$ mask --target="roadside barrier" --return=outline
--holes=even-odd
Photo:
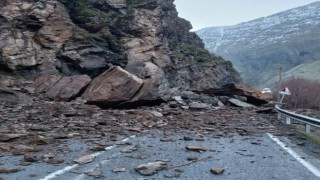
[[[281,119],[281,115],[283,115],[284,116],[286,120],[286,124],[291,124],[291,120],[296,120],[305,123],[305,131],[306,133],[310,133],[311,127],[312,126],[316,127],[320,127],[320,120],[315,118],[310,117],[302,115],[292,112],[285,110],[280,108],[279,105],[276,105],[275,107],[276,111],[278,114],[278,119]]]

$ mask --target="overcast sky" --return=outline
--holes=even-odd
[[[216,26],[222,26],[233,25],[262,17],[270,15],[286,10],[296,7],[308,4],[320,0],[175,0],[176,7],[179,13],[179,16],[184,18],[191,22],[193,26],[193,30],[197,30],[205,27]]]

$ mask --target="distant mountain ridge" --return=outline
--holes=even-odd
[[[241,75],[245,83],[253,86],[257,86],[264,83],[277,74],[279,68],[281,67],[286,71],[294,67],[310,60],[320,59],[320,1],[282,12],[269,16],[231,26],[219,27],[211,27],[202,29],[196,32],[204,42],[206,47],[209,51],[226,59],[232,62]]]
[[[317,61],[307,62],[299,65],[293,68],[286,72],[282,73],[282,80],[285,81],[286,81],[293,78],[300,78],[318,81],[320,81],[320,60]],[[275,76],[265,83],[259,86],[262,88],[265,87],[274,87],[279,80],[279,76]]]

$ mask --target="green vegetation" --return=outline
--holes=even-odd
[[[77,0],[76,2],[75,0],[75,5],[74,10],[76,15],[74,19],[80,23],[86,23],[90,17],[93,17],[97,15],[95,11],[91,10],[89,5],[87,1],[88,0]]]
[[[26,78],[22,75],[16,72],[14,72],[13,75],[14,78],[18,80],[26,80]]]
[[[152,0],[126,0],[127,8],[127,10],[126,19],[130,19],[129,20],[134,18],[134,8],[144,4],[151,1]]]
[[[136,7],[145,3],[149,2],[151,0],[126,0],[127,5],[130,6]]]
[[[92,41],[97,42],[105,42],[106,41],[104,37],[100,34],[96,34],[92,33],[91,35],[90,33],[90,37]]]
[[[228,71],[229,71],[233,74],[237,74],[237,73],[233,67],[231,62],[229,61],[225,61],[222,57],[218,57],[214,55],[211,55],[206,49],[196,46],[192,44],[188,44],[182,43],[184,44],[179,45],[177,49],[178,49],[175,55],[176,59],[180,61],[184,59],[188,58],[192,56],[196,62],[197,66],[204,67],[210,67],[220,65],[224,65]]]
[[[312,61],[301,64],[293,68],[288,71],[284,72],[282,75],[283,80],[288,80],[294,78],[301,78],[309,80],[319,80],[320,74],[320,60],[316,61]],[[279,76],[278,78],[278,75],[272,78],[268,81],[259,86],[259,87],[263,88],[264,87],[271,87],[278,82]]]
[[[306,137],[314,142],[314,143],[319,144],[320,144],[320,137],[316,135],[313,134],[309,134],[305,133]]]
[[[176,58],[179,60],[181,60],[189,56],[195,56],[197,58],[207,56],[209,55],[209,53],[206,49],[197,47],[197,46],[191,44],[187,44],[183,43],[184,44],[179,45],[177,49],[178,49],[176,54]],[[203,60],[199,60],[200,62],[202,61],[203,63]]]
[[[295,128],[296,134],[297,132],[299,136],[305,138],[306,138],[317,144],[320,144],[320,136],[310,133],[306,133],[302,131],[297,128]]]
[[[73,14],[73,19],[77,22],[75,23],[84,24],[90,21],[90,18],[94,17],[98,17],[102,19],[106,19],[108,18],[107,14],[100,11],[91,7],[89,2],[87,1],[89,0],[78,0],[74,2],[74,6],[72,10]]]
[[[116,36],[108,32],[103,33],[105,34],[93,33],[89,35],[91,42],[92,42],[97,45],[103,48],[105,48],[111,50],[115,52],[121,52],[121,46],[119,46],[120,43]]]

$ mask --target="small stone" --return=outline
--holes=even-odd
[[[137,158],[142,160],[148,158],[149,156],[145,154],[141,154],[143,155],[137,156],[139,157]]]
[[[104,177],[103,176],[103,175],[101,171],[99,170],[95,170],[91,172],[88,172],[87,174],[88,176],[92,176],[96,178]]]
[[[44,155],[43,154],[43,158],[47,159],[45,158],[51,158],[55,157],[55,154],[51,152],[48,153]]]
[[[159,112],[155,111],[152,111],[152,114],[156,117],[163,117],[163,114]]]
[[[38,175],[36,173],[32,173],[28,175],[31,177],[34,177]]]
[[[95,146],[90,149],[92,151],[105,151],[105,147],[101,146]]]
[[[21,169],[14,167],[0,167],[0,173],[15,173],[19,171]]]
[[[139,149],[135,146],[129,146],[121,150],[122,153],[131,153],[138,150]]]
[[[114,143],[117,145],[132,145],[132,143],[130,142],[118,141]]]
[[[302,142],[298,142],[297,145],[301,146],[305,146],[306,142],[300,141]]]
[[[188,136],[184,136],[183,139],[186,141],[190,141],[195,140],[193,138]]]
[[[47,159],[44,161],[50,164],[59,164],[64,162],[64,159],[61,157],[55,157]]]
[[[79,158],[74,160],[74,162],[78,163],[79,164],[85,164],[93,161],[93,157],[90,155],[86,155],[84,156],[83,156]]]
[[[159,161],[155,161],[157,162],[152,162],[144,164],[142,164],[136,167],[135,170],[136,171],[142,175],[149,176],[150,176],[158,172],[159,171],[167,168],[167,162]]]
[[[163,138],[159,140],[162,142],[174,142],[175,140],[171,138]]]
[[[126,168],[116,168],[112,170],[112,171],[116,173],[121,172],[126,172]]]
[[[185,105],[185,103],[182,98],[181,96],[173,96],[172,99],[176,101],[176,102],[180,104]]]
[[[25,154],[24,157],[23,161],[24,160],[26,162],[36,162],[40,160],[40,157],[34,154]]]
[[[191,102],[189,105],[189,108],[193,110],[199,110],[210,109],[212,106],[210,104],[204,103],[195,102]]]
[[[0,133],[0,141],[3,142],[9,141],[15,139],[20,138],[26,136],[25,134],[6,134]]]
[[[32,164],[31,162],[20,162],[19,165],[24,166],[28,166]]]
[[[190,161],[197,161],[198,159],[198,157],[188,157],[187,160]]]
[[[181,106],[182,109],[187,110],[189,109],[189,106]]]
[[[82,171],[78,169],[73,169],[75,170],[71,170],[70,172],[76,174],[83,174],[83,172]]]
[[[181,175],[182,171],[176,171],[172,174],[164,174],[164,177],[169,178],[179,178]]]
[[[143,131],[141,127],[127,127],[126,130],[140,133]]]
[[[42,145],[52,144],[54,142],[54,138],[50,137],[46,137],[38,135],[39,136],[35,136],[30,142],[29,140],[29,144],[33,144]]]
[[[251,144],[256,145],[260,145],[261,143],[256,141],[252,141]]]
[[[211,173],[216,175],[220,175],[224,173],[224,169],[222,168],[212,168],[210,171]]]
[[[294,136],[296,134],[293,132],[286,132],[288,133],[284,133],[289,136]]]
[[[319,154],[320,154],[320,149],[316,149],[311,151],[314,153]]]
[[[209,150],[208,149],[204,147],[198,146],[187,146],[186,149],[190,151],[196,151],[201,152]]]
[[[218,106],[220,107],[224,107],[225,105],[220,101],[218,101]]]

